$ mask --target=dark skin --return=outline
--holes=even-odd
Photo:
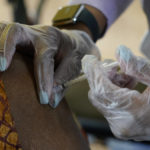
[[[36,87],[33,72],[32,58],[25,56],[21,56],[18,52],[15,56],[11,65],[7,71],[1,74],[1,79],[4,83],[5,89],[11,109],[11,113],[14,119],[16,128],[18,132],[19,136],[19,141],[22,146],[24,150],[46,150],[50,149],[57,150],[89,150],[88,144],[81,134],[72,116],[72,114],[65,100],[64,99],[56,109],[52,109],[49,105],[41,105],[39,102],[36,91]]]

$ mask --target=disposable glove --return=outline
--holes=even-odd
[[[82,64],[83,70],[87,78],[90,88],[88,95],[91,102],[104,116],[108,122],[111,129],[114,135],[119,138],[124,139],[130,139],[139,141],[146,140],[150,140],[150,121],[149,117],[150,111],[150,63],[144,58],[133,55],[131,51],[127,48],[123,46],[120,46],[116,53],[117,60],[122,72],[128,77],[123,79],[129,80],[133,79],[135,83],[140,81],[148,86],[146,90],[142,93],[132,89],[129,89],[133,86],[126,87],[122,87],[115,84],[121,79],[117,81],[115,80],[119,78],[110,78],[110,71],[104,67],[103,63],[99,61],[96,57],[89,55],[85,56],[82,60]],[[114,65],[111,69],[114,70]]]
[[[58,104],[64,95],[64,89],[63,84],[70,80],[75,78],[80,74],[81,64],[81,60],[84,55],[92,53],[95,55],[100,56],[99,51],[88,35],[84,32],[77,30],[60,30],[54,27],[37,25],[33,26],[29,26],[16,23],[0,23],[0,70],[3,71],[7,69],[11,62],[13,56],[15,52],[18,48],[32,54],[34,51],[34,67],[38,93],[41,104],[49,104],[55,108]]]

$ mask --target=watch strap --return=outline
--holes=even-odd
[[[101,36],[101,32],[97,22],[94,16],[85,8],[84,9],[80,14],[77,19],[77,22],[80,22],[84,24],[88,27],[92,34],[94,42],[96,42],[98,38],[102,37]]]

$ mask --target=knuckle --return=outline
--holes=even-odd
[[[12,27],[15,31],[16,30],[20,32],[24,30],[22,25],[18,23],[13,23]]]

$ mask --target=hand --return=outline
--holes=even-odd
[[[122,88],[114,84],[117,81],[112,82],[112,78],[111,81],[101,62],[97,60],[94,56],[85,56],[82,61],[83,70],[88,80],[90,88],[89,94],[89,98],[91,102],[104,116],[107,120],[112,131],[115,136],[122,139],[145,140],[150,140],[150,120],[149,118],[150,110],[150,63],[144,58],[140,57],[136,57],[127,47],[121,46],[118,50],[116,54],[117,59],[122,71],[136,80],[146,84],[148,87],[143,93],[139,93],[138,91],[127,88]]]
[[[33,26],[29,26],[16,23],[0,23],[0,70],[2,71],[6,70],[9,66],[16,49],[25,49],[27,53],[30,50],[31,55],[34,51],[34,67],[37,86],[39,97],[42,104],[49,104],[55,108],[63,97],[64,89],[63,84],[72,79],[73,79],[80,74],[81,64],[81,60],[84,55],[92,53],[99,56],[98,48],[95,45],[86,33],[81,31],[75,30],[69,30],[71,31],[64,30],[60,30],[54,27],[46,26],[41,26],[37,25]]]

